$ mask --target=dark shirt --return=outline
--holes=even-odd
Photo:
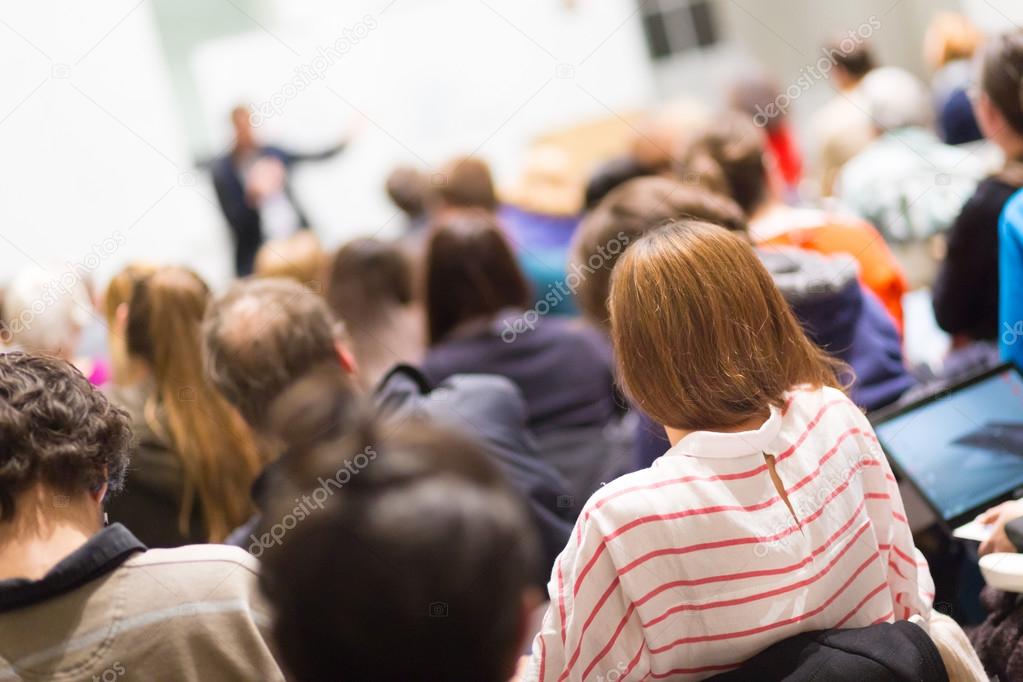
[[[121,524],[116,523],[103,528],[83,545],[63,559],[38,580],[16,578],[0,581],[0,612],[5,612],[39,603],[73,590],[97,578],[110,573],[137,552],[146,551],[146,546]]]
[[[940,327],[950,334],[972,340],[996,340],[998,332],[999,300],[998,220],[1003,208],[1009,199],[1020,188],[995,177],[989,177],[979,183],[973,195],[962,208],[949,233],[948,252],[933,288],[933,301],[935,316]]]
[[[531,329],[526,324],[533,313],[526,317],[521,310],[501,316],[491,323],[432,347],[421,364],[422,371],[432,383],[438,383],[455,374],[492,374],[506,377],[515,383],[525,398],[530,428],[539,434],[561,429],[604,425],[616,414],[610,345],[601,333],[579,321],[556,317],[539,317]]]
[[[212,161],[211,172],[218,201],[229,226],[235,245],[235,265],[238,276],[251,274],[257,253],[265,238],[262,229],[259,210],[248,202],[243,179],[237,167],[233,151]],[[310,154],[300,154],[271,146],[262,147],[255,153],[256,157],[275,157],[289,170],[292,165],[299,161],[327,159],[343,150],[345,145],[341,144],[321,152]],[[300,227],[308,228],[308,221],[291,191],[290,183],[286,180],[284,190],[298,216]]]

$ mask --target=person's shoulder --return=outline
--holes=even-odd
[[[218,544],[200,544],[161,549],[149,549],[130,558],[123,566],[128,569],[138,569],[148,573],[159,572],[181,576],[188,576],[187,582],[194,585],[198,591],[202,591],[202,584],[209,590],[221,583],[228,583],[230,577],[237,581],[249,580],[258,575],[259,563],[255,557],[240,547]],[[182,579],[174,582],[186,582]]]

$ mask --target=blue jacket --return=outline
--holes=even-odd
[[[1018,191],[1006,204],[1001,214],[999,222],[999,346],[1002,359],[1023,366],[1023,191]]]

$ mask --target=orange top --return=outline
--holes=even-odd
[[[854,217],[813,209],[802,209],[780,207],[770,211],[766,216],[751,222],[750,233],[757,244],[793,246],[825,254],[844,253],[853,256],[859,264],[861,282],[878,296],[895,321],[900,333],[903,325],[902,298],[908,287],[906,276],[881,234],[870,223]]]

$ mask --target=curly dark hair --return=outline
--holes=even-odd
[[[105,395],[91,385],[81,372],[66,362],[53,357],[13,352],[0,354],[0,521],[10,521],[15,515],[15,497],[35,484],[42,483],[58,492],[69,496],[97,490],[106,482],[111,492],[119,491],[123,483],[132,437],[129,418],[126,412],[110,404]]]

